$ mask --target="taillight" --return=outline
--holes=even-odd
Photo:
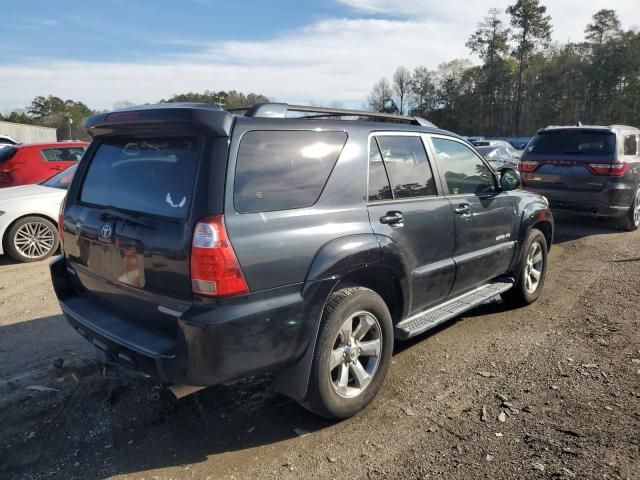
[[[223,215],[211,215],[198,222],[194,230],[191,255],[191,274],[192,292],[199,295],[210,296],[222,296],[248,293],[248,287],[234,251],[227,235]]]
[[[627,172],[628,168],[628,163],[613,163],[609,164],[605,163],[589,163],[589,168],[595,175],[618,176],[622,176]]]
[[[63,220],[64,214],[65,200],[64,197],[60,205],[58,217],[58,230],[60,249],[62,253],[63,250]]]
[[[535,161],[520,161],[518,165],[518,168],[520,172],[532,172],[540,165],[539,162]]]

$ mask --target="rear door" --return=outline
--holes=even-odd
[[[44,160],[43,169],[45,173],[42,179],[52,176],[59,172],[68,168],[78,162],[82,157],[85,151],[85,148],[81,146],[57,146],[55,147],[48,147],[41,149],[40,153],[43,160]]]
[[[512,198],[499,191],[497,181],[494,173],[477,153],[463,142],[451,137],[430,135],[430,144],[436,158],[450,204],[455,220],[455,242],[453,256],[456,267],[456,276],[451,295],[460,294],[505,273],[508,269],[515,251],[515,211]]]
[[[438,177],[428,157],[420,134],[377,133],[370,138],[369,154],[368,210],[373,232],[391,238],[400,248],[410,274],[411,292],[412,298],[410,313],[415,313],[441,301],[446,298],[453,284],[455,269],[452,257],[454,240],[454,220],[449,203],[442,195]]]
[[[74,272],[82,288],[87,290],[90,296],[130,319],[151,324],[155,328],[172,330],[174,319],[161,316],[162,311],[185,311],[191,303],[190,254],[192,234],[192,208],[197,177],[204,148],[204,139],[195,135],[175,137],[115,137],[98,140],[97,145],[84,168],[76,174],[82,182],[73,199],[69,198],[65,213],[65,225],[64,248],[70,269]]]
[[[592,191],[600,191],[604,189],[608,179],[607,175],[596,174],[594,170],[612,164],[616,158],[616,137],[614,132],[603,130],[569,129],[560,129],[540,132],[527,147],[521,161],[521,169],[526,186],[535,190],[536,187],[547,190]]]

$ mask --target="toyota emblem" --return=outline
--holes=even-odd
[[[101,238],[105,239],[105,240],[110,238],[112,234],[112,226],[109,224],[105,224],[101,227],[100,231],[100,234]]]

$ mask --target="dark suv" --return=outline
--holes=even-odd
[[[547,197],[552,209],[566,210],[598,216],[606,216],[616,218],[622,229],[629,231],[636,230],[640,225],[640,130],[634,127],[622,126],[554,126],[539,130],[524,151],[519,164],[525,188],[538,192]]]
[[[208,386],[263,372],[275,372],[276,387],[314,412],[329,418],[349,417],[365,407],[379,391],[389,367],[394,340],[411,338],[497,295],[520,306],[535,301],[542,290],[554,227],[551,212],[540,195],[518,190],[519,174],[506,168],[499,177],[468,142],[419,118],[280,104],[262,104],[235,114],[209,105],[162,104],[94,116],[86,122],[93,140],[71,183],[59,224],[64,254],[50,265],[54,287],[66,319],[78,332],[115,360],[175,386]]]

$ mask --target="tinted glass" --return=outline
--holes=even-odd
[[[11,159],[16,154],[17,150],[17,148],[10,146],[0,146],[0,164]]]
[[[494,147],[478,147],[477,150],[486,158],[495,158],[497,154],[497,149]]]
[[[491,171],[478,157],[470,148],[458,142],[439,138],[433,138],[432,141],[444,173],[445,178],[450,194],[454,195],[461,194],[480,194],[490,192],[495,190],[495,180]]]
[[[49,187],[62,189],[67,190],[77,168],[77,165],[74,165],[57,174],[45,181],[41,183],[41,185]]]
[[[64,147],[62,148],[57,148],[43,149],[42,153],[44,157],[47,161],[72,161],[76,162],[81,159],[85,151],[84,147]]]
[[[628,135],[624,137],[624,155],[637,155],[637,149],[638,151],[637,142],[637,137],[634,135]]]
[[[345,132],[288,131],[250,131],[243,136],[239,147],[234,188],[234,204],[237,211],[241,213],[263,212],[307,207],[312,205],[317,201],[347,139]]]
[[[369,178],[368,197],[369,201],[375,201],[392,199],[391,189],[383,161],[376,141],[373,137],[370,142],[369,165]]]
[[[403,198],[433,195],[437,194],[433,175],[421,138],[417,136],[379,136],[377,139],[392,187],[394,198]]]
[[[199,142],[195,137],[126,139],[124,138],[106,139],[101,142],[90,164],[83,184],[80,198],[82,202],[103,206],[110,206],[127,210],[176,218],[184,218],[188,212],[192,196],[198,158]]]
[[[615,135],[610,132],[581,131],[577,130],[573,131],[553,131],[540,133],[531,141],[526,150],[528,153],[562,155],[569,154],[592,155],[600,155],[613,154],[615,151]]]

